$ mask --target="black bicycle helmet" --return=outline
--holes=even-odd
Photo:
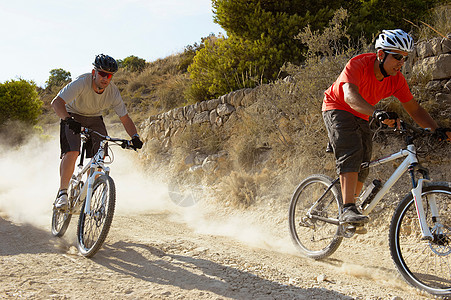
[[[107,55],[102,54],[98,54],[100,55],[97,55],[93,64],[97,69],[99,69],[103,70],[107,72],[115,73],[118,69],[118,65],[115,59]]]

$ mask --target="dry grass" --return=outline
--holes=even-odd
[[[235,207],[243,209],[247,208],[256,202],[261,195],[263,189],[261,187],[267,183],[270,177],[270,173],[268,169],[263,169],[260,173],[250,174],[243,172],[232,171],[229,176],[224,178],[221,191],[226,196],[224,200],[227,201],[229,206]]]
[[[432,12],[431,19],[426,22],[420,22],[420,24],[413,24],[416,26],[416,30],[415,34],[418,40],[425,40],[437,37],[443,38],[446,34],[451,33],[451,4],[449,3],[435,7]]]

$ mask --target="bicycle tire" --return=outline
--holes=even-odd
[[[79,193],[80,187],[78,186],[74,186],[72,179],[67,190],[70,206],[68,211],[63,211],[56,209],[53,205],[52,222],[52,235],[56,237],[60,237],[64,235],[68,227],[73,213],[74,213],[72,205],[72,202],[74,198],[74,195]]]
[[[56,237],[62,237],[65,233],[69,225],[71,218],[72,214],[68,212],[64,212],[54,207],[53,208],[52,218],[51,229],[52,235]]]
[[[85,214],[85,210],[86,200],[84,201],[80,215],[77,230],[77,244],[79,252],[86,257],[91,257],[96,254],[105,240],[111,225],[114,213],[116,195],[114,181],[109,175],[101,175],[94,181],[90,207],[91,212],[90,215]]]
[[[434,236],[434,241],[421,240],[421,230],[419,225],[415,202],[412,193],[407,194],[397,207],[393,215],[390,226],[389,239],[389,245],[392,258],[397,269],[404,279],[412,286],[436,296],[451,296],[451,267],[449,263],[451,256],[451,183],[447,182],[432,182],[423,186],[422,193],[423,204],[426,217],[427,224]],[[431,195],[435,195],[438,208],[440,221],[444,226],[440,235],[434,234],[432,218],[428,198]]]
[[[343,238],[339,233],[340,229],[338,225],[329,223],[308,217],[307,212],[332,183],[332,179],[326,175],[316,174],[308,177],[299,184],[294,193],[291,200],[289,210],[289,228],[292,240],[297,249],[305,256],[318,260],[326,258],[334,253],[341,243]],[[342,206],[341,192],[338,186],[334,185],[327,193],[318,205],[315,212],[324,217],[339,217]]]

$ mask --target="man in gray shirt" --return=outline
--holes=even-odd
[[[74,171],[77,158],[80,153],[80,136],[81,126],[86,127],[97,131],[104,135],[108,135],[102,117],[102,111],[106,109],[113,108],[116,113],[119,117],[126,131],[131,138],[132,146],[138,149],[142,148],[143,144],[140,139],[135,124],[129,116],[125,105],[118,89],[111,81],[114,74],[118,69],[117,63],[111,56],[101,54],[96,56],[94,63],[94,68],[91,73],[87,73],[80,76],[63,88],[53,100],[51,104],[57,115],[61,118],[60,129],[61,160],[60,169],[60,186],[55,204],[55,207],[59,209],[65,209],[68,203],[67,190],[70,179]],[[96,153],[100,145],[100,140],[93,136],[92,139],[92,144],[87,150],[86,156],[91,157]]]

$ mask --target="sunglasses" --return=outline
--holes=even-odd
[[[404,62],[407,61],[408,57],[409,56],[404,56],[401,54],[394,52],[388,51],[384,51],[384,52],[392,55],[393,57],[394,58],[399,61],[403,60]]]
[[[109,73],[99,70],[97,70],[97,73],[102,77],[108,77],[106,78],[111,79],[113,76],[113,74]]]

